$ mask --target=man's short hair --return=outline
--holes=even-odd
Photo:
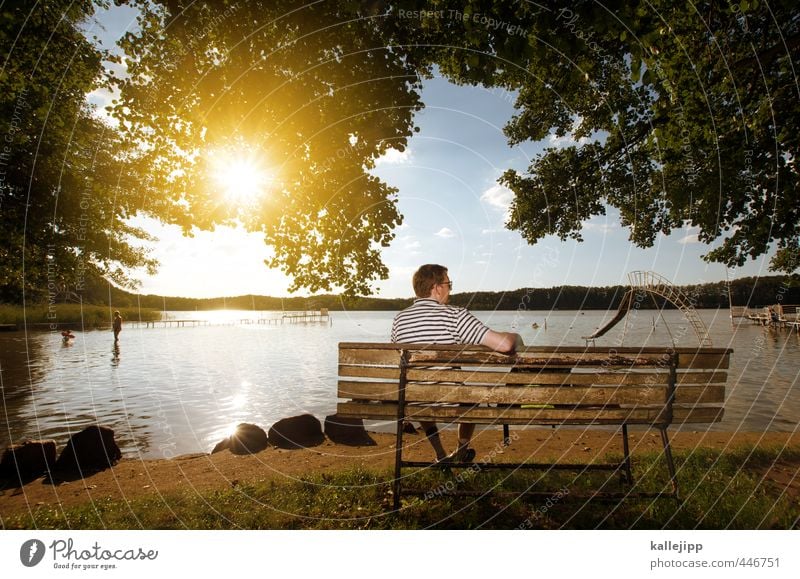
[[[413,286],[416,296],[420,298],[426,298],[430,297],[433,287],[437,284],[444,283],[446,279],[448,270],[446,267],[435,264],[424,264],[413,274]]]

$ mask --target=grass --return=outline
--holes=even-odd
[[[47,505],[30,514],[0,517],[0,526],[9,529],[237,529],[560,529],[786,529],[798,526],[800,507],[797,501],[764,483],[763,474],[776,459],[800,461],[800,452],[765,449],[742,449],[729,452],[702,450],[676,456],[682,499],[629,500],[612,502],[588,501],[577,497],[607,485],[607,490],[618,491],[618,478],[594,472],[585,474],[493,471],[481,473],[417,471],[408,482],[415,487],[432,490],[456,486],[463,489],[506,491],[516,494],[512,497],[487,496],[479,499],[459,497],[404,497],[401,512],[391,512],[390,474],[354,469],[332,475],[313,475],[298,481],[265,481],[202,494],[177,494],[122,501],[104,500],[65,510]],[[635,491],[668,491],[663,460],[656,453],[639,457],[634,463]],[[548,500],[529,500],[518,493],[528,488],[551,493]]]
[[[124,320],[137,321],[157,320],[161,318],[161,312],[153,309],[125,308],[114,308],[107,306],[58,303],[51,306],[46,305],[38,305],[26,307],[15,305],[0,305],[0,324],[15,324],[21,328],[26,322],[30,324],[43,323],[70,324],[81,324],[86,327],[110,325],[112,321],[113,312],[118,309]]]

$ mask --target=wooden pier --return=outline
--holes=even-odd
[[[210,320],[194,318],[174,319],[170,318],[158,320],[144,321],[125,321],[129,327],[142,327],[148,328],[165,327],[175,327],[219,325],[281,325],[285,323],[297,324],[302,323],[323,323],[332,324],[332,320],[327,309],[323,308],[319,310],[278,312],[268,317],[261,317],[230,319],[211,323]]]
[[[331,323],[331,319],[327,308],[322,308],[317,311],[306,311],[284,312],[281,319],[290,323]]]
[[[732,319],[737,318],[749,318],[752,312],[748,306],[730,306],[730,316]]]
[[[274,325],[311,323],[332,325],[332,319],[327,309],[323,308],[319,310],[295,311],[275,311],[264,314],[260,312],[254,312],[254,317],[247,317],[220,319],[187,318],[166,318],[155,320],[126,319],[123,323],[123,329],[175,328],[188,327],[219,326],[252,325],[270,326]],[[79,322],[60,322],[56,324],[50,323],[29,323],[24,326],[18,326],[14,324],[0,324],[0,332],[10,332],[19,331],[25,328],[39,330],[71,330],[75,331],[98,330],[110,330],[113,325],[109,322],[87,324]]]
[[[790,331],[796,329],[800,332],[800,306],[794,305],[789,305],[777,304],[772,306],[768,306],[748,312],[746,316],[748,320],[763,326],[782,328],[788,328]]]
[[[279,326],[287,323],[292,324],[324,324],[333,325],[333,320],[325,307],[319,310],[314,310],[290,312],[271,312],[268,317],[234,318],[216,321],[200,318],[166,318],[159,320],[124,320],[123,328],[177,328],[207,326],[229,326],[242,325]],[[57,324],[57,330],[63,330],[67,329],[78,331],[111,329],[111,324],[107,322],[85,326],[80,322]],[[53,323],[30,323],[25,327],[41,330],[53,330]],[[15,324],[0,324],[0,332],[18,332],[21,328]]]
[[[163,325],[164,328],[173,326],[177,327],[184,327],[188,324],[192,326],[205,325],[209,324],[209,320],[195,319],[190,318],[188,319],[168,319],[145,321],[141,322],[147,328],[151,327],[155,328],[157,324]]]

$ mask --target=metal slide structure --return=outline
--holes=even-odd
[[[593,340],[604,335],[625,317],[632,306],[636,293],[645,292],[665,299],[680,309],[698,337],[701,347],[712,347],[712,342],[705,325],[700,318],[687,296],[664,277],[654,272],[648,271],[633,271],[628,274],[630,288],[623,297],[617,312],[613,318],[602,327],[595,331],[592,335],[582,337],[588,341]]]

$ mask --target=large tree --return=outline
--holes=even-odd
[[[81,35],[80,26],[102,1],[5,2],[0,32],[5,58],[0,79],[0,219],[7,239],[0,250],[0,300],[18,300],[24,291],[43,294],[52,281],[75,287],[89,271],[126,284],[131,267],[155,265],[131,240],[148,237],[125,220],[140,210],[191,230],[238,222],[262,234],[275,253],[269,263],[294,277],[294,287],[367,293],[388,273],[379,256],[399,222],[395,190],[368,173],[375,159],[391,147],[402,150],[413,132],[413,113],[421,108],[419,79],[435,66],[451,80],[516,90],[518,112],[505,128],[511,143],[571,135],[574,145],[546,150],[523,175],[509,170],[502,179],[515,193],[509,224],[532,243],[548,234],[579,238],[584,220],[615,207],[637,245],[650,246],[659,234],[692,224],[703,242],[722,241],[707,257],[735,266],[778,246],[774,267],[790,272],[798,266],[798,85],[795,70],[800,42],[798,14],[790,2],[574,2],[543,5],[509,0],[470,0],[457,6],[443,1],[303,2],[289,1],[210,2],[129,0],[143,11],[139,27],[122,42],[128,74],[115,81],[121,92],[115,111],[125,139],[96,117],[84,95],[104,85],[103,52]],[[231,182],[250,188],[238,173],[256,168],[273,175],[257,184],[263,195],[231,195]]]
[[[187,230],[240,223],[250,230],[262,232],[273,253],[268,265],[280,268],[294,279],[292,289],[328,290],[338,288],[349,294],[371,293],[373,281],[389,275],[379,253],[394,238],[393,228],[400,223],[395,190],[368,173],[376,158],[390,148],[402,151],[413,131],[413,114],[419,107],[420,72],[402,48],[390,46],[391,27],[374,13],[359,14],[358,3],[330,2],[305,3],[289,0],[209,3],[190,1],[142,1],[131,1],[141,9],[140,27],[121,41],[128,75],[119,81],[120,98],[114,110],[130,140],[144,152],[143,160],[165,200],[162,215]],[[244,189],[254,184],[241,182],[235,172],[269,173],[250,196],[230,192],[231,182]]]
[[[513,0],[469,0],[456,7],[443,0],[427,2],[401,0],[383,5],[411,42],[418,44],[417,59],[437,63],[444,74],[456,82],[502,87],[517,92],[516,113],[505,128],[510,144],[547,139],[549,135],[574,138],[571,146],[550,148],[533,161],[525,175],[509,170],[501,179],[515,194],[508,226],[533,243],[549,234],[578,239],[585,220],[612,207],[620,211],[622,224],[630,227],[630,240],[641,247],[651,246],[659,235],[688,225],[696,228],[700,241],[716,244],[705,257],[733,266],[777,248],[772,267],[789,272],[799,267],[800,210],[797,157],[800,134],[800,90],[796,68],[800,54],[800,13],[792,0],[727,2],[617,1],[578,0],[543,4]]]
[[[101,120],[85,100],[88,93],[104,86],[103,52],[86,38],[81,28],[97,7],[93,1],[54,0],[36,3],[13,1],[3,3],[0,33],[3,61],[0,77],[0,228],[4,234],[0,251],[0,301],[18,303],[82,291],[89,277],[103,276],[125,287],[134,284],[128,273],[135,267],[154,268],[154,263],[136,241],[149,238],[146,233],[128,225],[126,219],[147,205],[143,182],[130,172],[129,152],[114,130]]]

